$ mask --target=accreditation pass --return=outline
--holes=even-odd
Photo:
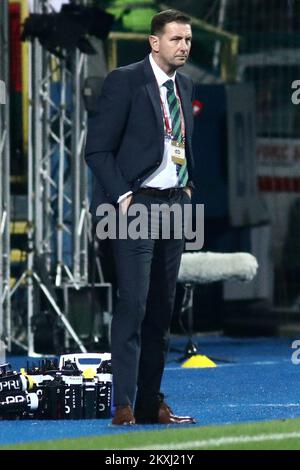
[[[178,141],[172,140],[171,143],[171,158],[174,163],[179,165],[183,165],[186,163],[185,152],[185,147],[184,143],[179,143]]]

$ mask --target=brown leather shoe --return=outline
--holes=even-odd
[[[150,410],[148,407],[148,411],[149,415],[144,409],[142,413],[140,409],[135,411],[136,424],[183,424],[196,423],[196,420],[194,418],[186,416],[178,416],[174,415],[170,407],[165,403],[163,394],[159,394],[158,398],[159,400],[158,407],[158,411]]]
[[[181,424],[196,423],[196,421],[194,418],[187,416],[178,416],[174,415],[170,407],[163,401],[162,401],[159,406],[158,419],[158,423],[161,424]]]
[[[132,409],[129,405],[118,405],[116,408],[115,414],[112,420],[112,424],[115,425],[133,425],[135,424],[135,420]]]

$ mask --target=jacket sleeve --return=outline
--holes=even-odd
[[[117,68],[107,76],[103,85],[102,92],[98,100],[97,112],[88,118],[88,129],[85,153],[85,159],[93,174],[97,178],[104,190],[109,200],[117,202],[119,196],[128,192],[131,188],[124,178],[116,162],[115,155],[119,147],[126,124],[130,105],[130,96],[129,81],[125,72]]]

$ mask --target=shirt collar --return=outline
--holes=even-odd
[[[161,87],[166,81],[171,79],[172,80],[173,80],[175,84],[176,71],[174,73],[171,77],[166,74],[157,64],[153,58],[152,54],[150,52],[149,57],[150,63],[152,68],[159,87]]]

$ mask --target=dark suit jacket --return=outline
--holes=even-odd
[[[129,191],[136,191],[145,179],[154,172],[161,163],[164,151],[164,131],[158,84],[147,56],[143,61],[119,68],[110,73],[105,80],[102,91],[98,101],[98,112],[89,118],[86,148],[86,160],[94,176],[93,198],[90,210],[94,215],[98,205],[107,202],[115,204],[120,196]],[[186,132],[186,154],[191,185],[193,166],[192,145],[191,140],[193,127],[192,104],[192,95],[193,87],[192,82],[188,77],[176,72],[176,84],[180,95],[185,122]]]

